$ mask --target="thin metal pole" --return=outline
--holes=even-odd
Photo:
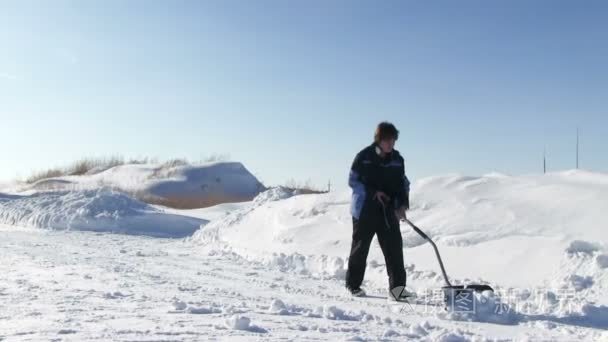
[[[410,221],[409,221],[406,217],[405,222],[409,225],[422,237],[431,244],[434,249],[436,255],[443,275],[445,282],[447,286],[452,287],[452,285],[449,280],[446,272],[440,255],[437,247],[433,241],[421,230]]]

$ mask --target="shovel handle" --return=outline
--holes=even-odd
[[[437,247],[430,237],[427,235],[420,229],[410,221],[408,220],[410,219],[405,218],[404,221],[417,233],[423,238],[431,244],[434,249],[436,255],[446,284],[448,286],[453,286],[450,282],[444,267],[439,251]]]

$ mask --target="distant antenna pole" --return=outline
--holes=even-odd
[[[327,192],[331,192],[331,180],[332,179],[328,180],[328,188]]]
[[[577,127],[576,144],[576,169],[579,169],[579,128]]]

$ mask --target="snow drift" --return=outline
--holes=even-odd
[[[161,237],[183,237],[191,235],[202,224],[207,222],[205,220],[184,216],[164,213],[149,205],[134,199],[122,193],[108,189],[71,191],[37,193],[25,196],[0,194],[0,223],[21,226],[44,228],[58,230],[79,230],[105,232],[110,232]]]
[[[507,303],[519,310],[521,305],[532,312],[542,312],[545,308],[558,319],[585,319],[597,321],[597,312],[603,312],[608,288],[607,255],[608,175],[583,171],[569,171],[545,175],[513,176],[491,174],[480,177],[466,177],[455,175],[427,178],[414,183],[412,197],[412,207],[407,215],[435,240],[440,249],[453,283],[479,282],[492,284],[498,292],[516,303]],[[284,196],[267,201],[268,193],[263,193],[250,205],[211,222],[193,236],[192,240],[210,249],[226,251],[273,265],[285,270],[321,277],[343,278],[350,246],[352,229],[349,211],[350,191],[318,195]],[[408,285],[420,293],[439,288],[443,283],[432,248],[406,226],[402,225]],[[385,291],[386,283],[384,260],[375,242],[370,251],[365,287],[374,291]],[[494,322],[510,323],[533,320],[533,316],[515,315],[493,319]],[[557,310],[564,304],[576,309],[567,314]]]
[[[265,187],[240,163],[231,163],[223,162],[209,164],[203,167],[199,166],[192,166],[180,167],[160,172],[157,176],[164,180],[152,182],[145,191],[155,198],[159,198],[162,204],[180,208],[198,208],[211,206],[220,203],[239,202],[248,201],[254,198]]]
[[[154,203],[182,209],[207,207],[221,203],[250,201],[265,187],[239,162],[214,162],[199,165],[166,166],[153,164],[130,164],[117,166],[96,174],[76,176],[67,176],[45,179],[17,190],[24,191],[44,191],[87,190],[109,187],[128,193],[148,203]]]

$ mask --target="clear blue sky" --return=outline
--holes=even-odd
[[[381,120],[392,120],[403,133],[397,147],[405,157],[410,178],[456,172],[475,175],[493,171],[515,174],[541,172],[543,146],[547,147],[549,169],[574,168],[576,125],[581,129],[581,167],[594,170],[608,171],[608,2],[602,1],[115,1],[12,1],[0,3],[0,100],[2,161],[0,180],[26,176],[33,170],[60,165],[82,157],[112,155],[199,158],[219,152],[243,163],[264,182],[274,185],[292,178],[324,185],[329,180],[343,187],[354,154],[371,141],[374,125]]]

